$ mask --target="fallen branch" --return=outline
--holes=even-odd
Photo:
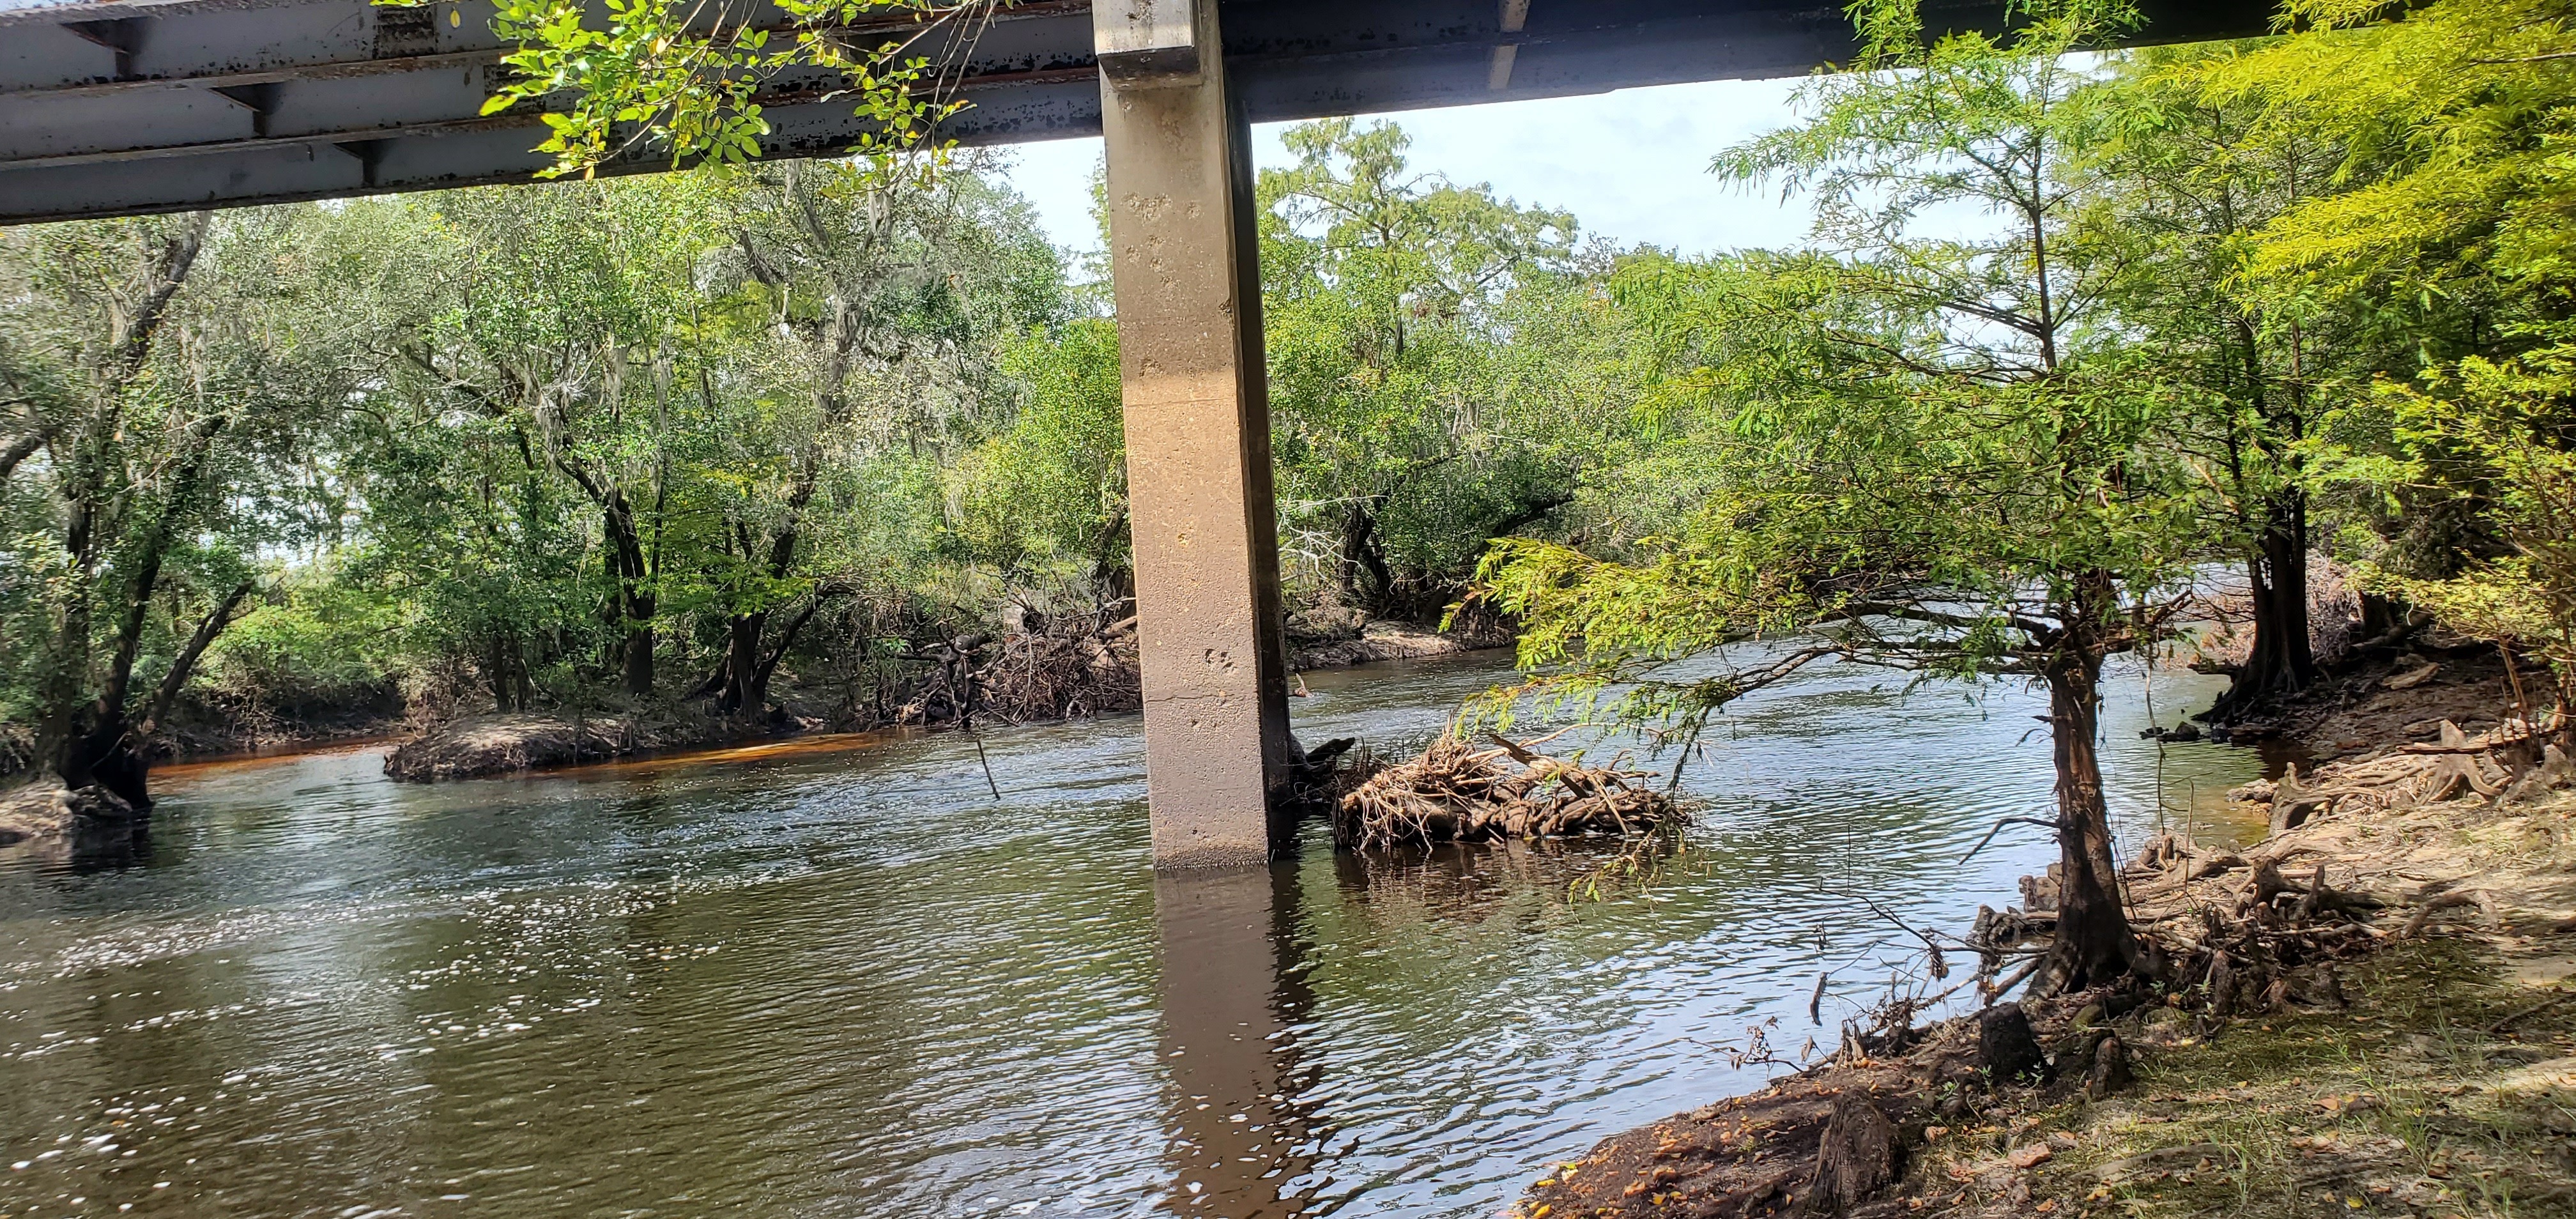
[[[2576,990],[2561,990],[2547,998],[2517,1010],[2489,1025],[2486,1031],[2491,1034],[2500,1033],[2514,1024],[2576,998]]]

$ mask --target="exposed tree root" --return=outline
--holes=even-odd
[[[2520,798],[2567,784],[2576,773],[2564,751],[2548,739],[2557,729],[2513,720],[2472,738],[2452,721],[2443,720],[2436,742],[2403,745],[2366,759],[2329,764],[2303,778],[2295,766],[2280,781],[2252,783],[2233,792],[2239,799],[2270,803],[2273,834],[2294,829],[2315,817],[2420,806],[2472,795],[2487,799]]]
[[[2529,809],[2506,807],[2563,781],[2564,762],[2535,734],[2512,723],[2476,739],[2446,725],[2440,740],[2322,768],[2306,782],[2257,786],[2242,793],[2304,809],[2293,823],[2253,847],[2218,850],[2172,834],[2150,840],[2122,870],[2122,887],[2138,937],[2161,954],[2162,976],[2061,995],[2038,995],[1918,1029],[1913,1017],[1975,982],[1989,1003],[2035,973],[2056,923],[2053,878],[2028,878],[2025,909],[1983,910],[1963,944],[1979,956],[1973,979],[1941,983],[1939,935],[1906,928],[1927,943],[1928,978],[1895,985],[1867,1020],[1846,1024],[1839,1051],[1772,1056],[1758,1027],[1734,1060],[1804,1068],[1764,1090],[1622,1134],[1543,1174],[1513,1213],[1524,1217],[1821,1214],[1860,1216],[2078,1214],[2138,1180],[2244,1178],[2275,1166],[2205,1137],[2173,1148],[2110,1143],[2103,1165],[2075,1181],[2047,1162],[2081,1146],[2074,1138],[2033,1134],[2043,1112],[2078,1113],[2130,1086],[2131,1049],[2195,1053],[2223,1028],[2263,1025],[2228,1037],[2269,1037],[2272,1024],[2335,1018],[2378,1029],[2388,1014],[2360,986],[2394,955],[2379,950],[2427,936],[2474,933],[2500,945],[2541,943],[2576,929],[2576,800],[2561,796]],[[2500,1004],[2476,1022],[2491,1037],[2556,1020],[2576,1002],[2563,990]],[[2314,1099],[2311,1111],[2333,1116],[2363,1102],[2339,1093]],[[2337,1192],[2336,1208],[2363,1207],[2374,1194]],[[2313,1194],[2314,1182],[2287,1178],[2281,1189]]]

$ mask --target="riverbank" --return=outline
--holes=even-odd
[[[1306,641],[1291,650],[1291,668],[1300,672],[1356,667],[1363,664],[1434,658],[1511,647],[1516,641],[1509,632],[1494,629],[1444,632],[1398,622],[1376,621],[1365,624],[1356,636],[1340,639]]]
[[[2208,730],[2212,739],[2224,743],[2281,742],[2314,762],[2325,762],[2399,744],[2432,740],[2445,719],[2473,734],[2489,730],[2508,716],[2519,715],[2517,686],[2545,706],[2548,686],[2545,672],[2511,671],[2493,645],[2478,643],[2445,644],[2428,641],[2387,655],[2350,661],[2294,697],[2275,701],[2241,722]]]
[[[130,843],[145,822],[135,807],[98,786],[70,789],[47,783],[26,783],[0,790],[0,848],[35,843],[66,851]]]
[[[2478,734],[2406,713],[2462,696],[2481,676],[2397,687],[2422,699],[2389,699],[2385,672],[2318,700],[2302,722],[2347,756],[2289,783],[2240,789],[2280,829],[2239,852],[2160,838],[2123,872],[2137,918],[2177,962],[2185,986],[2008,1003],[1917,1031],[1901,1017],[1766,1089],[1620,1134],[1537,1180],[1515,1213],[1528,1217],[1807,1213],[1859,1215],[2510,1215],[2576,1212],[2576,794],[2513,724]],[[2363,752],[2353,730],[2395,731]],[[2506,712],[2488,701],[2484,722],[2501,725]]]
[[[780,734],[743,732],[740,726],[718,717],[668,710],[658,714],[569,716],[558,713],[514,713],[464,717],[436,727],[395,746],[385,755],[384,774],[400,782],[434,782],[547,769],[611,760],[647,751],[701,747]]]
[[[763,720],[728,717],[688,704],[599,709],[579,715],[556,711],[469,715],[432,725],[388,752],[384,772],[402,782],[434,782],[536,771],[670,750],[722,747],[822,731],[855,732],[902,726],[938,729],[959,724],[958,704],[972,703],[978,722],[1029,723],[1135,711],[1141,704],[1132,618],[1096,632],[1015,634],[997,640],[980,636],[954,640],[926,657],[939,664],[916,685],[866,703],[788,684],[781,686],[778,713]],[[1290,654],[1295,672],[1351,668],[1366,664],[1459,655],[1509,645],[1509,636],[1485,632],[1441,632],[1401,623],[1369,622],[1345,639],[1309,640]]]

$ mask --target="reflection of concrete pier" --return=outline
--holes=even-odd
[[[1314,1083],[1292,1031],[1312,1006],[1298,933],[1296,876],[1281,866],[1267,871],[1229,870],[1164,874],[1157,882],[1163,1024],[1159,1047],[1167,1075],[1166,1166],[1173,1179],[1163,1209],[1180,1215],[1271,1219],[1306,1214],[1305,1200],[1281,1196],[1315,1166],[1316,1130],[1298,1099]]]

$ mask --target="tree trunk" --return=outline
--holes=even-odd
[[[1551,493],[1532,499],[1521,501],[1516,508],[1497,521],[1486,533],[1487,538],[1502,538],[1511,536],[1573,502],[1574,498],[1571,494]]]
[[[2247,561],[2253,616],[2253,632],[2249,658],[2204,718],[2223,723],[2241,720],[2272,700],[2297,694],[2318,680],[2312,648],[2312,625],[2309,611],[2307,526],[2304,494],[2292,490],[2273,499],[2264,530]]]
[[[52,430],[51,426],[39,426],[15,439],[4,449],[0,449],[0,482],[5,482],[17,466],[44,446],[51,438]]]
[[[609,545],[608,568],[617,585],[616,607],[622,630],[620,649],[626,693],[639,697],[651,694],[654,678],[654,621],[657,599],[649,587],[650,569],[633,510],[621,489],[609,490],[603,505],[603,524]]]
[[[1095,577],[1104,598],[1133,600],[1135,592],[1129,517],[1122,509],[1115,522],[1102,532],[1093,559]]]
[[[630,695],[641,697],[651,694],[655,676],[654,659],[655,636],[652,620],[654,609],[651,597],[642,597],[640,609],[630,605],[625,614],[626,633],[621,646],[625,687]]]
[[[533,702],[533,685],[519,641],[513,633],[501,632],[491,636],[487,643],[485,674],[498,713],[529,710]]]
[[[89,679],[93,597],[85,539],[65,548],[77,557],[61,582],[67,589],[50,608],[49,635],[37,686],[40,714],[37,729],[37,750],[57,772],[69,776],[64,769],[82,733],[83,691]],[[70,505],[75,534],[85,534],[89,524],[86,504]]]
[[[239,583],[212,608],[174,658],[158,687],[148,699],[136,724],[138,737],[148,738],[158,730],[162,721],[181,693],[212,642],[232,621],[235,610],[257,587],[255,580],[246,580]]]
[[[765,693],[776,669],[803,629],[823,606],[826,596],[818,590],[803,610],[786,625],[777,644],[760,664],[755,688],[765,702]]]
[[[762,663],[759,648],[769,613],[763,611],[731,617],[728,622],[728,657],[726,663],[726,685],[717,705],[719,710],[729,715],[758,714],[765,708],[769,673]]]
[[[1346,597],[1374,616],[1382,612],[1394,586],[1394,576],[1386,561],[1384,548],[1377,534],[1375,513],[1387,496],[1380,494],[1352,502],[1344,524],[1340,578]],[[1364,592],[1360,586],[1360,575],[1364,570],[1372,587]]]
[[[139,751],[122,713],[98,719],[56,751],[51,766],[66,788],[77,788],[94,784],[116,794],[139,812],[149,812],[152,807],[147,782],[149,762]]]
[[[2360,619],[2359,634],[2365,638],[2374,638],[2395,633],[2405,624],[2407,614],[2404,608],[2387,596],[2363,591],[2360,595]]]
[[[111,467],[127,460],[118,453],[129,387],[147,366],[159,333],[202,250],[211,225],[211,212],[190,213],[135,267],[130,281],[142,294],[124,308],[108,311],[106,345],[87,366],[88,398],[85,418],[62,425],[71,431],[57,492],[64,509],[63,574],[49,614],[49,631],[37,677],[39,752],[44,764],[70,788],[98,784],[145,812],[151,807],[145,787],[148,762],[135,746],[125,698],[161,563],[174,531],[173,515],[185,510],[225,416],[218,414],[195,425],[194,443],[181,451],[176,474],[161,472],[171,488],[168,507],[143,543],[142,574],[126,582],[124,613],[99,695],[83,697],[96,672],[92,652],[102,550],[123,528],[124,502],[112,491]],[[10,447],[10,469],[35,450]]]
[[[2078,625],[2056,654],[2049,657],[2042,672],[2050,697],[2061,864],[2060,907],[2047,980],[2057,989],[2072,989],[2107,982],[2137,970],[2141,953],[2124,908],[2113,849],[2097,749],[2101,654],[2080,638],[2085,631]]]
[[[59,742],[45,762],[66,787],[75,788],[95,784],[119,796],[139,812],[148,813],[153,805],[148,793],[149,758],[142,747],[185,686],[210,643],[230,623],[234,611],[256,586],[245,580],[216,604],[172,661],[171,667],[145,702],[139,720],[129,713],[121,686],[114,702],[101,699],[81,721],[80,729]]]

